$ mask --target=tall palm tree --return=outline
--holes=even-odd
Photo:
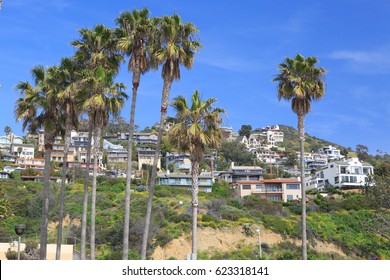
[[[162,92],[161,111],[158,136],[150,182],[148,202],[142,243],[141,258],[146,259],[147,244],[150,224],[155,181],[157,173],[157,163],[160,155],[161,143],[168,103],[171,86],[174,80],[180,80],[180,64],[188,69],[192,68],[195,54],[201,46],[197,38],[198,30],[193,23],[183,23],[179,15],[175,14],[172,16],[164,16],[161,18],[155,18],[153,24],[157,27],[153,39],[149,46],[151,54],[151,63],[155,66],[163,64],[162,68],[163,88]]]
[[[53,74],[48,81],[52,85],[49,94],[53,94],[57,96],[61,110],[65,118],[64,121],[64,155],[62,165],[62,174],[60,195],[59,214],[59,221],[57,235],[56,260],[60,259],[61,254],[62,232],[63,228],[62,226],[64,214],[64,205],[65,189],[67,165],[67,156],[69,151],[71,139],[71,129],[77,126],[78,116],[78,112],[76,108],[76,90],[79,77],[77,73],[79,69],[78,65],[75,60],[68,58],[63,58],[59,67],[53,67]]]
[[[122,83],[114,83],[115,71],[105,71],[101,65],[95,71],[85,70],[84,75],[83,84],[90,89],[93,94],[89,96],[84,95],[79,98],[82,100],[82,109],[89,117],[89,123],[94,127],[93,136],[93,169],[91,201],[91,230],[90,234],[91,244],[91,259],[95,260],[95,231],[96,209],[96,194],[97,178],[98,160],[100,152],[100,143],[102,131],[108,123],[110,114],[118,115],[124,104],[124,100],[127,96],[124,91],[125,87]]]
[[[130,126],[128,144],[127,168],[126,177],[125,200],[124,224],[123,241],[123,247],[122,260],[128,260],[129,236],[130,208],[130,195],[131,173],[132,151],[134,128],[134,122],[135,112],[137,93],[140,82],[140,76],[150,69],[149,57],[147,51],[147,47],[152,27],[150,19],[148,17],[149,11],[145,8],[139,11],[137,10],[130,12],[123,12],[116,20],[116,24],[120,26],[116,29],[116,35],[118,38],[118,43],[117,45],[120,51],[129,57],[128,66],[128,71],[132,71],[132,100],[130,114]]]
[[[10,126],[6,125],[8,126],[5,126],[4,131],[7,137],[9,135],[12,130]]]
[[[215,148],[219,147],[223,139],[221,129],[217,126],[222,123],[222,119],[221,115],[225,111],[220,108],[214,108],[214,103],[218,100],[214,98],[210,98],[203,102],[197,90],[192,94],[192,104],[189,108],[186,98],[182,96],[176,97],[172,103],[172,105],[176,113],[176,118],[169,118],[170,122],[175,123],[169,130],[169,141],[178,148],[179,152],[190,152],[192,185],[192,206],[193,210],[192,235],[192,259],[196,259],[197,249],[197,224],[198,202],[198,186],[199,164],[203,157],[206,148]]]
[[[79,30],[80,35],[80,39],[72,41],[71,44],[76,47],[77,50],[74,56],[76,61],[80,63],[85,70],[80,73],[81,77],[87,72],[89,76],[93,76],[91,73],[95,72],[100,65],[104,69],[108,69],[117,73],[119,69],[119,65],[122,60],[122,56],[117,53],[116,46],[116,42],[113,38],[113,34],[112,30],[100,24],[91,29],[86,28]],[[86,170],[84,181],[83,211],[82,216],[81,243],[80,255],[82,260],[86,259],[86,233],[87,223],[88,201],[89,172],[90,168],[92,133],[93,128],[94,130],[93,122],[89,121],[89,133],[87,149]],[[79,91],[85,100],[87,96],[91,96],[95,93],[86,86],[81,85]]]
[[[301,188],[302,220],[302,257],[305,261],[307,258],[307,245],[306,222],[306,199],[304,185],[305,174],[304,151],[305,132],[304,131],[304,119],[306,115],[311,109],[311,102],[321,99],[325,95],[324,84],[324,74],[326,70],[322,68],[316,67],[317,59],[316,57],[312,57],[304,58],[301,54],[297,54],[295,58],[286,58],[284,62],[278,65],[280,73],[272,80],[278,83],[278,100],[284,99],[290,101],[293,112],[297,114],[298,118],[298,128],[300,144],[300,159],[301,181]]]
[[[47,228],[48,222],[49,200],[50,174],[50,162],[52,147],[56,136],[60,133],[62,129],[60,125],[61,119],[60,109],[55,95],[48,95],[49,87],[48,78],[53,70],[52,68],[46,69],[42,66],[37,66],[32,69],[32,75],[34,82],[34,86],[27,82],[19,82],[16,87],[22,96],[17,100],[15,108],[15,115],[17,120],[23,122],[22,125],[24,131],[27,127],[30,132],[34,133],[39,128],[44,128],[44,147],[45,155],[44,178],[43,201],[40,234],[40,259],[46,259],[47,245]]]

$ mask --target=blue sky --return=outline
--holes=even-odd
[[[79,28],[91,28],[95,25],[101,23],[109,27],[115,27],[114,19],[123,11],[148,7],[152,16],[171,15],[176,11],[185,22],[193,22],[200,30],[199,37],[203,47],[196,56],[194,65],[191,71],[183,69],[181,80],[174,83],[171,92],[170,99],[178,95],[190,96],[198,88],[204,99],[215,96],[218,100],[217,105],[227,111],[224,124],[238,131],[242,124],[250,124],[254,128],[275,124],[283,124],[296,127],[298,117],[291,111],[289,102],[277,100],[276,83],[271,81],[278,72],[277,65],[287,57],[292,57],[299,53],[305,56],[316,56],[319,61],[318,65],[328,70],[326,74],[326,94],[322,100],[313,104],[312,111],[306,116],[306,131],[310,134],[354,149],[358,143],[368,146],[370,154],[376,154],[377,149],[390,154],[390,2],[385,0],[351,0],[295,1],[279,0],[207,1],[203,0],[189,1],[178,0],[150,1],[97,1],[53,0],[49,1],[27,0],[3,0],[0,16],[0,136],[6,125],[10,125],[17,135],[23,134],[20,123],[15,122],[13,111],[17,94],[14,87],[20,81],[31,81],[30,69],[39,64],[50,66],[58,64],[61,58],[73,55],[74,49],[69,43],[78,37]],[[141,128],[152,125],[158,121],[162,87],[160,69],[146,74],[142,77],[137,103],[136,122]],[[124,67],[116,80],[127,84],[129,95],[131,91],[131,76]],[[121,113],[129,120],[130,100]]]

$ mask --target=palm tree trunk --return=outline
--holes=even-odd
[[[48,223],[49,201],[50,175],[50,161],[51,157],[52,145],[51,137],[47,134],[44,136],[45,142],[45,155],[44,178],[43,201],[42,212],[41,225],[40,234],[41,232],[40,241],[40,259],[45,261],[47,253],[47,229]]]
[[[86,168],[84,180],[84,185],[83,206],[82,220],[81,241],[80,255],[81,260],[85,260],[86,258],[86,233],[87,223],[88,201],[88,197],[89,175],[89,171],[91,154],[92,132],[92,125],[90,125],[88,137],[87,152],[86,164]]]
[[[133,137],[134,131],[134,122],[136,102],[137,94],[137,90],[139,85],[140,77],[140,73],[136,71],[133,74],[133,85],[132,102],[130,114],[130,127],[128,143],[128,150],[127,167],[126,178],[125,199],[125,203],[124,224],[123,243],[123,247],[122,260],[128,260],[129,238],[130,214],[130,196],[131,174],[132,152]]]
[[[66,177],[67,163],[67,157],[70,145],[71,138],[70,129],[71,126],[70,119],[67,117],[66,121],[65,134],[64,153],[62,170],[61,187],[60,194],[59,215],[59,219],[57,237],[56,256],[56,260],[60,260],[61,252],[62,236],[63,226],[64,208],[65,186]]]
[[[198,177],[199,167],[199,163],[200,162],[196,161],[192,163],[192,173],[191,171],[192,177],[192,204],[193,210],[192,217],[193,215],[192,228],[192,258],[190,259],[196,260],[197,258],[197,225],[198,203],[198,190],[199,186]]]
[[[172,78],[165,78],[164,81],[161,106],[160,124],[159,129],[157,142],[153,165],[152,172],[150,180],[149,195],[148,200],[147,211],[145,219],[145,224],[142,242],[141,255],[141,259],[144,260],[146,259],[147,244],[149,232],[151,216],[153,199],[154,191],[154,187],[157,174],[157,165],[160,153],[161,147],[161,142],[163,130],[163,126],[165,121],[165,117],[167,109],[170,89],[172,84],[173,80]]]
[[[90,239],[91,249],[90,247],[91,260],[95,260],[95,237],[96,233],[95,229],[96,213],[96,197],[97,177],[98,161],[100,141],[101,128],[100,127],[96,127],[94,134],[94,145],[93,152],[94,150],[93,172],[92,182],[91,201],[91,228]]]
[[[301,192],[302,200],[301,198],[302,214],[302,218],[301,216],[302,222],[302,258],[303,260],[307,260],[307,241],[306,218],[306,206],[305,183],[305,171],[304,148],[305,135],[304,128],[304,114],[302,113],[298,113],[298,129],[300,144],[300,158],[301,180]]]

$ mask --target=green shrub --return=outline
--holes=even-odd
[[[223,205],[218,212],[224,220],[225,219],[235,221],[245,216],[245,212],[242,210],[238,209],[235,207],[228,205]]]

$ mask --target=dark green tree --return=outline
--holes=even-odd
[[[242,136],[246,136],[248,138],[250,135],[252,131],[252,126],[250,125],[242,125],[240,130],[239,131],[239,135]]]
[[[224,142],[221,147],[221,153],[225,161],[229,162],[233,162],[237,165],[253,165],[256,160],[256,155],[249,152],[244,144],[237,142]]]

